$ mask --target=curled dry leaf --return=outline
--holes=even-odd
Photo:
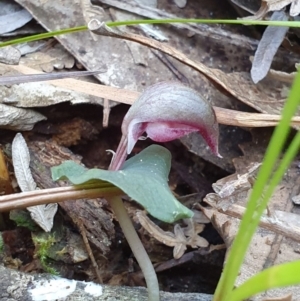
[[[86,23],[89,23],[90,20],[94,18],[96,18],[102,21],[103,21],[106,19],[106,15],[104,10],[102,7],[98,6],[92,4],[90,0],[80,0],[80,3],[84,19]],[[91,32],[90,33],[92,37],[95,42],[98,41],[97,37],[98,36]]]
[[[192,219],[185,219],[184,221],[187,225],[187,227],[183,228],[177,223],[174,227],[174,233],[167,231],[163,230],[150,220],[144,212],[138,211],[136,215],[140,223],[145,230],[152,236],[157,240],[166,245],[174,248],[173,255],[175,259],[179,259],[184,253],[187,248],[187,246],[191,246],[192,248],[207,247],[209,244],[206,239],[197,235],[202,232],[205,226],[200,224],[195,223]]]
[[[36,190],[36,184],[32,176],[31,171],[29,167],[30,163],[30,154],[25,140],[21,134],[18,132],[13,141],[12,146],[12,157],[15,174],[18,184],[20,188],[23,192]],[[45,232],[50,232],[53,226],[53,219],[56,213],[57,209],[57,203],[45,205],[40,205],[26,208],[31,213],[31,217]]]

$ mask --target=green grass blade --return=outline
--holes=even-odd
[[[160,20],[152,19],[142,19],[140,20],[133,20],[123,21],[107,22],[106,25],[110,27],[115,27],[124,25],[131,26],[129,25],[148,24],[161,24],[182,23],[180,24],[189,23],[216,24],[246,25],[256,25],[269,26],[267,25],[277,26],[300,27],[300,22],[296,21],[270,21],[248,20],[228,20],[218,19],[214,20],[206,19],[158,19]],[[0,43],[0,48],[11,45],[29,42],[48,38],[64,34],[83,31],[88,30],[87,25],[77,27],[59,30],[50,32],[12,40]]]
[[[177,18],[175,19],[143,19],[137,20],[121,21],[107,22],[106,25],[110,27],[113,27],[125,25],[153,24],[166,24],[179,23],[183,24],[188,23],[216,24],[220,24],[243,25],[255,25],[268,26],[270,25],[275,26],[296,27],[300,27],[300,21],[276,21],[254,20],[237,20],[215,19],[191,19]]]
[[[264,199],[266,199],[266,201],[270,199],[277,185],[278,185],[282,178],[287,168],[288,168],[292,161],[299,151],[300,145],[300,132],[297,132],[297,133],[290,145],[283,158],[278,168],[274,174],[273,178],[270,180],[269,185],[267,189],[264,194]]]
[[[300,261],[291,262],[275,266],[274,266],[263,271],[254,276],[250,279],[234,290],[230,297],[230,300],[233,301],[245,300],[251,296],[256,294],[270,289],[275,288],[293,285],[300,283],[300,272],[299,274],[300,266]]]
[[[88,26],[80,26],[78,27],[77,27],[65,29],[54,31],[49,32],[35,35],[25,37],[12,40],[0,43],[0,48],[3,47],[11,45],[19,44],[24,43],[40,40],[52,37],[59,35],[71,33],[76,32],[84,31],[88,30],[87,27]]]
[[[300,132],[298,132],[286,152],[284,157],[270,182],[268,187],[263,197],[261,207],[265,206],[272,195],[276,187],[279,183],[284,174],[284,173],[298,152],[300,145]],[[259,290],[260,286],[256,287],[250,280],[258,275],[256,275],[249,279],[249,283],[251,283],[250,287],[247,287],[245,294],[250,294],[246,296],[248,297],[264,290],[265,289]],[[237,300],[244,300],[245,297],[241,298],[237,297],[242,294],[239,288],[233,291],[228,298],[230,301]],[[295,284],[296,283],[294,282],[292,283],[277,285],[280,286]],[[298,276],[298,282],[295,282],[300,284],[300,279]],[[296,269],[294,272],[297,273]],[[244,283],[242,286],[244,287]],[[236,292],[238,289],[238,293]]]
[[[289,131],[289,127],[290,121],[296,110],[299,104],[300,86],[300,73],[298,72],[288,99],[286,104],[283,109],[282,118],[275,130],[268,147],[266,153],[262,166],[260,170],[248,203],[246,211],[240,225],[239,230],[231,248],[230,253],[216,291],[214,298],[214,300],[230,300],[230,294],[233,289],[235,281],[252,237],[258,225],[261,216],[266,207],[268,199],[262,199],[262,196],[266,190],[265,187],[267,186],[274,167],[277,162]],[[267,192],[269,195],[274,191],[268,188]],[[270,183],[274,183],[279,180],[277,178]],[[277,177],[280,175],[278,172]]]

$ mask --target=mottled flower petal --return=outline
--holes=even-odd
[[[157,142],[166,142],[176,139],[193,132],[199,132],[207,142],[213,153],[221,157],[218,152],[218,140],[219,132],[217,123],[215,113],[211,105],[199,94],[194,90],[177,82],[165,82],[158,83],[146,89],[128,111],[122,123],[122,138],[115,155],[109,167],[110,170],[117,170],[121,168],[127,156],[132,150],[137,141],[143,137],[142,135],[146,132],[148,137]]]
[[[123,120],[122,129],[122,134],[128,137],[127,151],[128,155],[132,150],[139,137],[145,132],[153,140],[157,142],[164,142],[174,140],[192,132],[198,131],[203,137],[214,153],[218,156],[218,134],[219,136],[218,126],[213,108],[204,98],[194,90],[186,86],[176,82],[162,82],[154,85],[146,89],[135,103],[131,107]]]

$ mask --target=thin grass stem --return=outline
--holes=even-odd
[[[230,300],[230,296],[233,289],[235,281],[238,275],[240,267],[242,264],[248,247],[258,225],[262,214],[266,206],[269,199],[264,199],[263,195],[266,191],[266,187],[270,182],[271,175],[285,143],[290,127],[289,127],[291,119],[297,109],[299,103],[300,87],[300,72],[298,72],[286,104],[284,107],[282,114],[282,118],[275,130],[268,147],[266,153],[262,166],[259,172],[250,197],[248,203],[246,211],[242,220],[236,237],[234,241],[223,272],[214,297],[214,301],[225,301]],[[272,192],[268,191],[270,197]],[[274,180],[278,181],[278,177]]]

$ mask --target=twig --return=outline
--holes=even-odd
[[[243,112],[227,109],[216,107],[214,107],[218,123],[228,125],[244,127],[265,127],[276,126],[282,117],[279,115],[268,114],[252,113]],[[300,117],[292,117],[292,125],[296,126],[300,126]]]
[[[96,84],[74,79],[64,79],[60,80],[55,80],[47,82],[47,83],[64,88],[98,97],[104,98],[118,102],[131,105],[138,98],[140,94],[139,92],[107,86],[99,84]],[[280,115],[271,114],[251,113],[237,111],[218,107],[214,107],[217,119],[220,124],[244,127],[268,127],[277,125],[281,117]],[[29,74],[38,73],[38,71],[28,67],[20,65],[16,66],[9,66],[13,69],[25,74]],[[292,126],[300,126],[300,117],[292,117]]]
[[[100,276],[99,268],[94,256],[91,248],[86,234],[86,230],[84,225],[81,219],[80,218],[76,220],[76,223],[78,227],[86,248],[86,250],[90,259],[99,283],[103,283],[103,280],[101,274]]]
[[[104,197],[102,198],[110,197],[118,195],[122,195],[124,193],[118,188],[113,186],[101,188],[95,184],[93,185],[69,186],[65,187],[54,188],[25,192],[2,196],[0,196],[0,212],[16,209],[27,208],[25,207],[33,206],[50,203],[56,203],[71,200],[90,198],[97,198]]]

